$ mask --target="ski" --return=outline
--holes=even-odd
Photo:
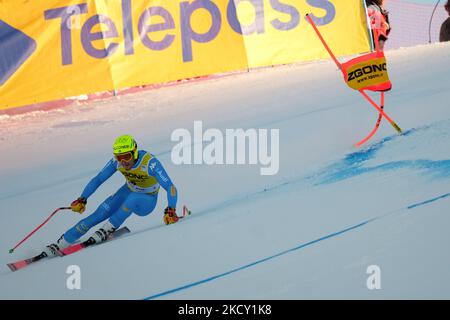
[[[43,253],[31,258],[7,264],[11,271],[16,271],[24,268],[31,264],[41,260],[48,256],[43,252]],[[92,242],[87,239],[86,241],[72,245],[62,250],[58,251],[58,255],[61,257],[72,254],[90,246],[97,244]],[[112,234],[110,236],[105,242],[107,242],[117,238],[131,231],[126,227],[122,227],[116,231]],[[180,221],[182,218],[183,220],[190,216],[191,216],[191,211],[185,206],[183,206],[183,213],[180,217]]]
[[[13,272],[24,268],[31,264],[36,262],[42,259],[47,257],[47,254],[43,252],[42,253],[32,258],[27,259],[19,261],[12,263],[7,264],[11,271],[13,271]]]
[[[96,244],[95,242],[91,242],[88,240],[85,241],[68,247],[58,252],[58,255],[62,257],[68,255],[72,254],[81,250],[88,247]],[[131,231],[126,227],[124,227],[119,229],[112,234],[110,236],[106,241],[109,241],[121,236],[124,234],[128,233]],[[183,209],[183,215],[179,217],[181,219],[189,217],[191,214],[191,212],[184,204]]]
[[[33,263],[37,262],[45,258],[47,258],[47,254],[43,251],[42,253],[34,257],[7,264],[7,265],[12,272],[22,269],[28,266]],[[124,227],[119,229],[111,235],[110,236],[107,240],[108,241],[109,241],[130,232],[130,230],[126,227]],[[72,252],[65,254],[63,254],[59,252],[59,255],[62,256],[78,251],[84,248],[82,245],[86,242],[76,244],[64,249],[64,251],[68,249],[72,248]]]
[[[59,251],[58,254],[61,257],[72,254],[88,247],[94,245],[98,244],[94,242],[91,242],[89,238],[88,240],[68,247]],[[106,241],[99,243],[100,244],[106,242],[108,242],[130,232],[130,230],[126,227],[122,227],[116,231],[111,234]]]

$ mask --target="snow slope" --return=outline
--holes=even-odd
[[[384,119],[378,133],[364,148],[351,147],[371,130],[378,113],[355,92],[347,89],[332,60],[264,69],[211,80],[185,84],[58,110],[0,117],[0,136],[3,153],[0,169],[0,244],[0,299],[313,299],[450,298],[450,215],[450,88],[449,43],[386,51],[393,90],[386,95],[386,111],[405,131],[400,137]],[[166,195],[162,190],[156,210],[146,218],[133,216],[125,223],[133,232],[124,238],[65,257],[52,259],[13,273],[6,267],[6,263],[29,257],[57,238],[81,218],[72,212],[60,213],[11,256],[7,251],[58,207],[66,205],[78,196],[88,181],[109,160],[113,138],[124,133],[134,134],[140,147],[157,155],[179,189],[179,205],[186,204],[195,212],[187,221],[169,226],[162,225],[162,211],[166,204]],[[263,128],[280,130],[280,172],[275,176],[260,176],[260,165],[173,165],[169,152],[176,143],[169,140],[174,129],[185,128],[192,132],[194,120],[202,120],[205,129]],[[124,182],[117,173],[88,200],[88,214]],[[81,267],[81,290],[67,290],[67,270],[71,264]],[[381,290],[367,290],[367,267],[378,265],[381,271]]]

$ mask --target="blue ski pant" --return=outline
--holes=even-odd
[[[125,183],[114,195],[109,197],[90,215],[79,222],[65,233],[64,237],[67,242],[72,243],[76,241],[96,225],[108,219],[115,228],[119,228],[126,219],[133,213],[134,213],[140,216],[145,216],[151,213],[155,208],[157,201],[157,193],[153,195],[132,192]]]

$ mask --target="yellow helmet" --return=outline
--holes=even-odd
[[[128,153],[132,153],[134,159],[136,160],[138,157],[137,143],[131,135],[122,135],[115,140],[113,147],[113,151],[114,155],[116,155]]]

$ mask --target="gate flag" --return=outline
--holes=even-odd
[[[392,86],[388,76],[384,52],[380,50],[378,40],[378,33],[376,29],[374,30],[375,34],[375,40],[376,52],[365,54],[341,64],[337,59],[325,41],[311,17],[307,13],[306,18],[309,22],[327,51],[343,74],[344,80],[349,87],[360,92],[369,103],[379,111],[379,117],[376,123],[375,127],[367,137],[355,144],[355,146],[360,146],[370,139],[375,133],[378,130],[382,117],[386,118],[398,133],[401,134],[402,130],[384,111],[384,92],[391,90]],[[380,105],[377,105],[368,95],[365,90],[380,92]]]

